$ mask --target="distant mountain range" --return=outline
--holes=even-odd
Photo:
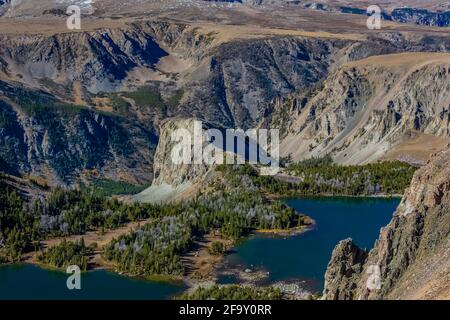
[[[160,120],[176,116],[194,117],[219,128],[281,127],[283,132],[282,153],[298,159],[330,154],[341,163],[364,163],[382,158],[395,148],[411,140],[411,132],[449,138],[448,54],[416,54],[380,57],[373,60],[360,60],[373,56],[415,51],[447,51],[450,45],[448,38],[427,36],[408,41],[398,34],[395,38],[372,38],[364,40],[327,39],[288,36],[220,42],[221,33],[203,32],[186,24],[153,22],[131,24],[122,28],[50,35],[4,35],[0,45],[0,85],[3,125],[0,157],[20,173],[44,175],[54,181],[76,182],[76,178],[96,168],[103,177],[146,183],[152,179],[152,154],[156,146]],[[405,154],[413,158],[414,150]]]
[[[368,5],[378,5],[377,1],[306,1],[284,0],[205,0],[203,1],[171,0],[165,1],[147,1],[150,5],[155,4],[160,7],[179,7],[218,5],[240,5],[262,7],[295,6],[307,9],[334,12],[365,15]],[[382,8],[384,19],[398,22],[440,27],[448,27],[450,22],[450,5],[444,1],[410,1],[408,4],[403,1],[391,1],[388,6]],[[0,0],[0,6],[4,7],[0,12],[9,16],[20,16],[29,15],[36,16],[40,14],[65,14],[64,10],[67,6],[72,4],[79,5],[84,9],[93,7],[101,13],[105,13],[109,11],[119,15],[125,6],[118,7],[109,0],[99,0],[91,2],[83,1],[42,1],[41,5],[37,8],[31,4],[32,0]],[[145,2],[140,1],[137,5],[141,6],[146,5]],[[129,2],[128,6],[132,7],[133,0]],[[148,8],[154,8],[153,5]],[[89,13],[89,10],[84,13]]]

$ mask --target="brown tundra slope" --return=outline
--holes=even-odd
[[[446,150],[434,156],[427,165],[418,170],[411,183],[389,225],[382,229],[374,248],[369,252],[360,249],[349,239],[343,241],[338,244],[334,251],[325,276],[324,299],[450,299],[450,144]],[[371,269],[373,274],[374,266],[379,267],[381,284],[380,289],[369,290],[371,285],[367,286]]]
[[[337,163],[358,164],[372,162],[386,156],[403,160],[407,157],[417,162],[425,163],[432,152],[428,153],[425,158],[417,152],[440,144],[440,151],[450,140],[449,114],[450,98],[450,53],[403,53],[378,56],[347,63],[330,74],[318,89],[310,94],[303,93],[297,96],[286,98],[278,109],[290,110],[290,126],[281,147],[282,154],[292,154],[294,159],[300,159],[331,154]],[[428,135],[427,141],[431,142],[430,137],[442,137],[433,143],[423,143],[417,137]],[[391,157],[389,152],[400,148],[408,143],[409,147]]]

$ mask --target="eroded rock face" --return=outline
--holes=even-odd
[[[6,162],[20,172],[45,175],[56,167],[39,164],[57,160],[72,166],[65,171],[75,177],[83,169],[98,168],[114,178],[114,168],[129,181],[146,182],[152,177],[143,171],[151,162],[157,128],[164,119],[170,117],[197,118],[217,128],[250,128],[263,127],[289,129],[289,135],[281,147],[285,154],[294,153],[294,158],[318,156],[332,152],[339,163],[360,163],[376,159],[398,141],[398,137],[408,128],[418,128],[424,132],[443,136],[448,135],[448,104],[445,99],[448,88],[448,71],[437,65],[423,67],[418,74],[406,79],[399,90],[388,91],[396,94],[391,103],[382,103],[383,108],[370,114],[369,118],[357,132],[350,132],[356,116],[365,109],[365,103],[378,92],[373,86],[374,81],[380,81],[389,89],[399,77],[381,66],[370,69],[339,69],[343,64],[371,56],[408,51],[446,51],[450,45],[444,37],[416,38],[412,40],[401,34],[392,33],[362,40],[352,40],[289,36],[272,36],[223,39],[220,34],[199,29],[189,24],[155,21],[138,21],[117,26],[76,32],[30,34],[0,34],[0,77],[8,87],[23,86],[62,101],[83,105],[89,109],[96,108],[117,115],[113,107],[96,103],[112,92],[119,94],[140,89],[150,84],[167,103],[177,90],[183,91],[178,101],[161,111],[150,102],[142,106],[125,101],[127,114],[121,122],[126,123],[124,136],[137,136],[135,157],[113,162],[105,161],[104,153],[111,159],[120,155],[105,142],[92,144],[93,138],[87,138],[86,132],[102,132],[103,136],[110,134],[111,126],[99,129],[95,121],[81,119],[81,124],[71,123],[63,136],[70,134],[77,137],[69,146],[64,141],[65,151],[52,148],[50,131],[40,131],[41,127],[18,125],[13,132],[4,133],[7,146],[0,146]],[[292,103],[288,111],[277,107],[290,99]],[[24,142],[21,137],[35,129],[36,134]],[[280,115],[289,119],[288,123],[273,119]],[[95,160],[91,160],[92,150],[102,155]],[[379,79],[370,79],[370,74],[380,74]],[[17,156],[10,153],[16,146],[19,151]],[[79,128],[82,132],[78,136],[72,132]],[[282,101],[274,107],[269,101]],[[328,77],[322,90],[319,84]],[[314,100],[308,92],[318,93]],[[415,96],[406,94],[410,87]],[[110,119],[103,114],[96,119]],[[136,165],[143,159],[144,166]],[[27,101],[17,101],[18,106]],[[295,99],[289,95],[296,93]]]
[[[365,91],[358,96],[358,90],[364,90],[366,83],[349,75],[347,80],[332,72],[345,63],[373,56],[410,51],[439,51],[447,46],[443,43],[433,48],[426,48],[421,40],[407,41],[402,35],[390,36],[383,35],[384,39],[376,38],[361,42],[333,39],[325,39],[294,37],[272,37],[265,39],[235,40],[210,49],[192,74],[201,75],[198,79],[193,77],[186,80],[190,92],[181,111],[214,124],[230,127],[252,128],[259,125],[268,125],[281,128],[280,123],[274,122],[267,124],[267,118],[271,117],[275,108],[270,102],[280,99],[293,100],[291,94],[298,96],[317,90],[322,82],[330,80],[330,90],[337,90],[329,98],[330,92],[323,92],[325,99],[335,97],[344,100],[347,96],[339,96],[346,82],[350,85],[356,100],[359,98],[364,99]],[[292,106],[283,114],[295,119],[296,115],[290,111],[296,107]],[[332,103],[329,107],[334,108],[341,101],[321,101],[325,104]],[[348,118],[354,110],[349,109],[346,116]],[[302,126],[296,123],[292,129],[297,129]],[[358,101],[349,101],[350,105]],[[323,110],[331,114],[332,110]],[[316,112],[321,115],[319,107]]]
[[[141,30],[131,28],[126,30],[104,30],[93,32],[58,34],[50,36],[45,35],[1,36],[0,54],[8,65],[7,72],[11,77],[20,73],[20,79],[24,80],[31,84],[39,84],[39,79],[46,79],[69,86],[73,81],[79,81],[89,92],[112,91],[120,88],[121,83],[132,69],[141,66],[152,69],[159,59],[168,54],[158,46],[153,37]]]
[[[66,104],[43,92],[30,90],[20,86],[13,86],[0,81],[0,164],[13,174],[41,176],[51,185],[73,185],[81,175],[95,173],[100,178],[128,181],[132,183],[146,183],[152,180],[152,164],[157,138],[152,130],[122,117],[116,117],[110,114],[96,112],[87,108]]]
[[[339,243],[334,250],[332,256],[327,272],[325,281],[326,285],[324,289],[324,293],[329,300],[349,300],[354,298],[354,289],[356,289],[356,283],[361,274],[364,263],[367,257],[367,252],[356,246],[351,239],[346,239]]]
[[[423,9],[407,8],[400,8],[393,10],[391,16],[394,21],[419,24],[420,25],[424,25],[442,27],[448,27],[450,24],[450,11],[444,12],[434,12],[427,10]]]
[[[434,156],[432,160],[425,166],[418,170],[410,186],[389,225],[382,229],[380,236],[361,268],[359,260],[355,260],[348,252],[356,253],[360,250],[348,240],[338,245],[327,269],[324,295],[325,299],[446,299],[450,294],[450,159],[450,144],[447,150]],[[374,268],[378,268],[380,272],[380,286],[378,290],[367,284]],[[354,269],[362,271],[352,273],[350,277],[341,276]]]
[[[195,136],[195,124],[199,130],[200,123],[192,119],[167,119],[161,126],[160,140],[155,154],[154,163],[154,177],[153,185],[161,185],[165,183],[176,187],[185,183],[193,183],[196,179],[201,178],[207,172],[208,167],[194,160],[194,137],[201,139],[202,137]],[[191,164],[177,163],[174,158],[175,156],[175,146],[180,144],[182,140],[175,140],[173,135],[177,130],[181,130],[187,134],[182,137],[190,140],[191,152],[189,158]],[[199,144],[202,145],[202,140]]]
[[[322,87],[308,94],[304,94],[279,103],[284,103],[294,116],[281,148],[282,153],[287,154],[292,153],[294,159],[300,159],[331,154],[337,162],[347,164],[360,164],[378,160],[404,140],[410,132],[450,138],[450,54],[403,54],[379,56],[347,64],[340,68],[325,81]],[[298,140],[303,142],[298,146]]]
[[[202,149],[198,153],[198,147],[202,148],[205,144],[201,134],[202,126],[201,122],[191,118],[186,119],[180,118],[173,118],[164,120],[160,128],[160,137],[154,159],[154,180],[150,187],[132,198],[137,201],[150,203],[173,202],[194,196],[202,184],[206,184],[204,181],[213,167],[204,164],[202,158]]]
[[[87,102],[94,95],[102,92],[131,91],[152,81],[157,82],[159,87],[172,86],[184,89],[185,95],[179,109],[173,111],[172,116],[196,117],[217,126],[251,128],[256,126],[270,114],[269,101],[297,92],[303,92],[326,78],[330,71],[343,63],[377,55],[408,51],[437,51],[448,50],[448,41],[443,38],[416,39],[412,40],[398,34],[387,36],[382,34],[377,38],[370,38],[363,41],[286,36],[223,40],[220,35],[199,29],[192,25],[159,21],[140,21],[109,28],[101,28],[89,31],[48,34],[0,34],[0,71],[5,79],[19,82],[48,91],[62,99],[73,101],[80,98]],[[81,86],[77,91],[71,88],[77,85]]]

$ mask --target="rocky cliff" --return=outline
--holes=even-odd
[[[191,118],[189,119],[167,119],[161,126],[160,142],[157,147],[154,159],[155,160],[154,169],[154,177],[153,185],[159,185],[166,183],[175,186],[192,181],[201,176],[207,171],[207,167],[201,163],[202,159],[196,161],[195,157],[194,142],[194,138],[200,141],[199,146],[203,146],[203,137],[196,133],[196,130],[203,129],[200,123]],[[189,152],[185,160],[192,165],[187,165],[184,163],[178,163],[186,156],[181,152],[177,154],[175,151],[180,151],[184,148],[180,146],[187,140],[186,146],[189,146]],[[182,136],[175,134],[178,129]],[[173,157],[179,156],[178,161]],[[181,148],[174,148],[178,146]]]
[[[241,127],[245,129],[254,127],[291,128],[289,139],[284,140],[285,153],[294,152],[295,159],[333,152],[338,161],[359,163],[377,159],[380,154],[371,157],[367,154],[382,145],[381,150],[387,150],[398,141],[396,128],[419,128],[421,132],[445,136],[447,111],[446,99],[448,73],[439,69],[437,63],[424,65],[419,74],[403,79],[398,71],[392,77],[387,67],[373,65],[371,70],[346,64],[373,56],[409,51],[447,51],[450,46],[449,40],[441,36],[388,33],[366,38],[298,36],[291,35],[292,31],[275,37],[272,30],[260,35],[251,29],[242,31],[225,26],[206,28],[183,22],[149,21],[118,22],[115,26],[91,28],[77,32],[49,32],[21,33],[7,32],[0,35],[0,78],[4,88],[20,88],[24,92],[35,92],[39,101],[46,103],[51,96],[50,104],[77,105],[81,111],[76,115],[56,108],[45,124],[34,115],[26,93],[21,101],[12,99],[8,89],[1,92],[2,111],[14,128],[0,126],[3,137],[0,153],[8,166],[23,174],[48,175],[53,181],[73,183],[84,169],[96,169],[102,172],[101,176],[120,177],[133,182],[145,182],[151,179],[151,159],[159,133],[157,129],[164,119],[173,117],[196,118],[217,128]],[[371,114],[366,127],[381,133],[371,138],[372,131],[365,132],[359,139],[351,138],[363,131],[345,133],[354,127],[355,116],[369,109],[365,103],[383,90],[401,99],[411,82],[417,82],[416,76],[425,78],[413,86],[418,98],[411,97],[411,108],[407,107],[409,102],[392,100],[394,105],[382,106]],[[420,96],[436,92],[436,109],[428,109],[429,104]],[[288,112],[278,110],[271,101],[286,101],[291,99]],[[57,145],[48,146],[48,133],[62,129],[51,136],[61,138]],[[369,86],[376,80],[375,73],[386,87],[377,91]],[[394,79],[404,80],[398,94],[391,87]],[[347,156],[359,147],[364,150],[357,159]],[[288,118],[288,123],[272,121],[276,117]],[[102,139],[94,138],[91,132],[99,132]],[[25,116],[21,110],[31,110],[31,114]],[[18,106],[12,111],[11,99]],[[16,145],[20,153],[11,154]],[[131,150],[124,156],[118,151]],[[352,95],[341,99],[341,93]],[[70,134],[76,128],[87,128]],[[434,79],[443,79],[433,86]],[[113,174],[113,167],[121,173]],[[323,80],[326,90],[321,91]],[[122,139],[117,149],[117,139]],[[233,30],[242,34],[230,34]],[[317,90],[320,94],[312,99]],[[70,121],[64,114],[70,114]]]
[[[6,172],[16,174],[42,176],[51,184],[73,185],[80,177],[93,174],[95,178],[106,178],[142,184],[150,182],[153,177],[153,156],[158,138],[157,128],[160,118],[166,116],[164,110],[167,106],[160,99],[166,85],[172,93],[172,80],[167,77],[158,82],[158,77],[165,73],[156,64],[169,55],[157,42],[172,52],[170,63],[175,63],[177,58],[197,60],[202,51],[201,45],[196,46],[192,28],[178,24],[157,23],[151,24],[140,23],[128,25],[125,29],[104,29],[88,32],[28,35],[1,35],[0,57],[0,159]],[[133,91],[137,88],[145,88],[136,99],[124,98],[115,93],[121,90]],[[148,81],[155,84],[148,90]],[[158,86],[162,82],[160,93]]]
[[[0,81],[0,162],[8,173],[43,177],[49,185],[70,185],[75,183],[80,176],[92,175],[97,178],[105,178],[128,181],[134,183],[143,183],[151,181],[153,157],[157,139],[154,131],[125,118],[106,113],[97,112],[88,108],[65,103],[47,93],[23,87],[19,84],[13,85]]]
[[[401,22],[412,23],[423,25],[442,27],[448,27],[450,24],[450,11],[440,12],[433,12],[425,9],[409,8],[397,8],[392,11],[391,16],[392,20]]]
[[[324,299],[450,299],[450,144],[446,150],[434,156],[427,165],[418,170],[409,188],[403,198],[389,225],[382,229],[379,238],[370,252],[366,252],[359,248],[350,239],[343,241],[335,248],[325,276]]]
[[[198,150],[193,144],[203,147],[205,143],[203,137],[199,132],[203,129],[201,123],[192,119],[172,118],[164,121],[161,125],[159,143],[156,150],[154,160],[154,180],[150,187],[134,197],[135,200],[142,202],[150,202],[173,201],[184,197],[188,195],[194,195],[200,184],[204,181],[206,175],[213,167],[203,164],[203,153],[202,149]]]
[[[46,79],[62,85],[71,87],[74,82],[79,82],[85,88],[87,92],[95,93],[103,91],[115,91],[120,89],[131,70],[141,67],[150,71],[155,70],[155,64],[167,54],[156,42],[154,38],[143,30],[129,26],[127,29],[106,29],[90,32],[83,32],[63,33],[51,35],[5,35],[1,36],[0,54],[6,66],[6,74],[10,79],[23,82],[32,85],[46,87],[39,80]]]
[[[383,20],[412,24],[440,27],[448,27],[450,22],[450,13],[448,5],[442,1],[416,1],[410,4],[406,7],[402,1],[389,1],[381,4],[374,1],[361,1],[357,2],[339,1],[323,1],[322,3],[310,2],[303,2],[301,5],[306,8],[323,11],[333,11],[348,14],[367,15],[367,9],[369,5],[376,5],[381,7]]]
[[[441,144],[450,137],[450,54],[407,53],[403,54],[378,56],[345,64],[327,78],[321,86],[309,92],[277,102],[278,114],[286,113],[291,115],[285,119],[291,122],[281,149],[284,154],[292,153],[294,159],[300,159],[331,154],[338,163],[359,164],[377,160],[383,157],[391,150],[408,141],[411,132],[443,137]],[[414,157],[414,152],[427,147],[423,145],[410,145],[409,156]]]
[[[20,82],[49,92],[65,100],[93,104],[93,99],[101,92],[132,91],[149,83],[157,84],[158,88],[163,94],[172,87],[182,88],[186,94],[179,109],[171,111],[175,115],[193,116],[226,127],[234,126],[249,127],[256,125],[264,116],[267,100],[303,89],[323,79],[331,66],[334,55],[345,60],[346,49],[350,46],[360,47],[368,55],[397,51],[389,45],[385,47],[355,45],[349,41],[296,38],[291,37],[270,39],[240,40],[223,43],[216,39],[213,33],[201,32],[191,26],[175,23],[154,22],[150,23],[134,23],[120,28],[50,35],[0,35],[0,71],[4,80]]]
[[[429,47],[423,43],[424,38],[406,40],[402,35],[397,34],[359,41],[286,36],[244,40],[238,39],[212,47],[200,62],[193,66],[193,71],[185,80],[185,85],[190,94],[185,97],[180,111],[187,116],[193,116],[221,126],[251,128],[259,125],[271,116],[272,108],[269,102],[299,92],[304,93],[309,91],[325,80],[330,73],[345,63],[373,56],[410,51],[447,51],[450,47],[450,42],[441,38],[435,38],[435,43]]]
[[[329,72],[344,63],[377,55],[409,51],[446,51],[450,46],[448,39],[439,36],[413,37],[397,34],[384,35],[358,40],[318,37],[237,35],[233,39],[228,30],[200,28],[189,24],[160,21],[120,23],[113,27],[94,28],[77,32],[46,32],[34,34],[0,34],[0,77],[6,81],[15,81],[49,92],[63,100],[93,105],[97,96],[105,92],[133,91],[149,84],[156,86],[163,96],[170,96],[173,89],[182,89],[186,94],[169,116],[180,115],[199,118],[224,127],[254,127],[270,112],[269,101],[297,92],[303,92],[325,79]]]

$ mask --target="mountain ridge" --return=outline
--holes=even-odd
[[[325,279],[324,299],[448,299],[450,295],[450,250],[448,245],[450,240],[450,210],[449,206],[450,186],[449,180],[450,144],[446,150],[433,156],[427,164],[416,172],[410,187],[406,192],[397,210],[388,226],[382,229],[373,249],[368,252],[362,250],[349,239],[340,242],[334,250],[326,272]],[[368,285],[370,278],[374,273],[374,267],[379,269],[379,287]]]
[[[337,162],[353,164],[364,163],[380,159],[406,136],[413,131],[449,138],[449,124],[448,115],[450,103],[449,72],[450,54],[403,53],[391,55],[373,57],[349,63],[343,66],[325,80],[323,89],[309,99],[301,109],[295,110],[297,118],[291,124],[291,128],[284,141],[281,148],[283,155],[292,154],[295,160],[331,154]],[[294,144],[301,139],[303,142],[302,146],[292,153]]]

